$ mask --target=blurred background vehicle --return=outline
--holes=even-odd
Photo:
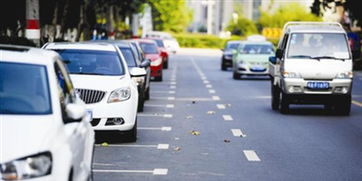
[[[268,61],[270,56],[274,55],[274,48],[272,43],[268,41],[264,38],[260,36],[255,36],[247,38],[247,40],[242,42],[238,47],[232,59],[233,63],[233,79],[239,79],[243,75],[268,75],[269,71],[269,65]]]
[[[168,51],[173,53],[175,54],[179,51],[180,47],[178,42],[177,41],[170,33],[157,31],[151,31],[146,33],[141,37],[144,38],[159,38],[164,40],[164,42],[165,46]]]
[[[222,49],[223,52],[221,60],[221,70],[227,70],[227,68],[232,67],[232,61],[233,53],[236,53],[232,51],[235,50],[237,50],[238,46],[240,45],[242,41],[234,40],[230,41],[227,41],[227,42],[224,49]]]
[[[165,40],[158,38],[148,38],[146,39],[150,39],[155,41],[160,53],[160,55],[162,58],[163,64],[163,68],[166,69],[168,68],[169,55],[168,51],[165,47],[164,40],[165,42]]]
[[[137,67],[130,69],[129,70],[122,54],[114,45],[102,43],[87,43],[50,43],[45,45],[44,48],[53,50],[59,53],[66,63],[77,91],[86,104],[87,109],[92,110],[93,116],[92,125],[95,131],[112,132],[127,134],[129,141],[136,141],[137,137],[137,118],[138,96],[137,84],[131,78],[131,76],[143,76],[146,74],[145,70]],[[120,138],[113,138],[116,140]]]
[[[0,159],[0,180],[83,180],[83,181],[92,179],[92,163],[94,143],[94,132],[90,124],[91,118],[91,114],[86,112],[86,108],[84,103],[77,95],[71,81],[67,71],[60,59],[59,55],[54,52],[32,48],[0,45],[0,52],[1,56],[0,65],[0,73],[7,76],[0,76],[0,123],[1,127],[0,138],[1,145],[0,150],[1,154]]]
[[[151,62],[151,76],[154,80],[158,81],[162,81],[163,79],[163,63],[162,58],[160,55],[159,48],[158,50],[156,42],[152,40],[142,39],[136,39],[138,42],[145,55],[145,58],[150,60]]]

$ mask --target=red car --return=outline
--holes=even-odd
[[[169,53],[168,52],[164,44],[164,43],[163,39],[159,38],[148,38],[153,40],[155,41],[160,52],[160,56],[162,57],[163,63],[163,68],[166,69],[168,68]]]
[[[151,40],[141,39],[137,39],[138,42],[145,55],[145,58],[149,59],[151,62],[151,66],[150,64],[151,70],[151,77],[152,77],[157,81],[162,81],[163,77],[163,62],[160,51],[159,50],[155,41]]]

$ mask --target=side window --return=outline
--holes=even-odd
[[[286,48],[287,43],[288,39],[288,34],[285,34],[281,45],[280,49],[285,50]]]

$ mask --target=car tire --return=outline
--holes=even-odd
[[[144,93],[145,95],[144,90],[144,88],[139,88],[139,95],[138,106],[137,111],[139,112],[143,112],[144,104],[145,100],[144,99]]]
[[[227,66],[225,65],[223,61],[221,63],[221,69],[222,71],[226,71],[227,70]]]
[[[144,96],[145,100],[149,100],[150,98],[150,88],[148,87],[145,93],[145,98]]]
[[[272,97],[271,100],[271,104],[272,110],[277,110],[279,109],[280,101],[280,90],[278,86],[273,85],[273,81],[271,84],[271,93]]]
[[[68,178],[68,181],[73,181],[73,174],[74,176],[73,172],[73,168],[71,168]]]
[[[280,112],[283,114],[288,114],[289,112],[289,99],[288,95],[281,91],[280,96]]]
[[[237,80],[240,79],[241,74],[234,72],[233,73],[233,79]]]
[[[350,114],[351,108],[351,95],[350,95],[337,99],[337,101],[335,103],[335,107],[337,115],[342,115],[346,116]]]
[[[131,142],[136,142],[137,138],[137,118],[136,118],[134,127],[129,131],[127,133],[128,137],[128,141]]]
[[[156,77],[155,76],[155,81],[162,81],[163,79],[162,72],[161,75]]]
[[[163,69],[168,69],[168,59],[166,59],[163,64]]]

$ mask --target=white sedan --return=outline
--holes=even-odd
[[[91,127],[90,123],[91,117],[86,113],[85,104],[76,94],[66,70],[58,55],[54,52],[32,48],[0,45],[0,73],[7,76],[0,76],[0,180],[50,180],[54,181],[61,180],[89,180],[92,176],[92,163],[94,144],[94,132]]]

